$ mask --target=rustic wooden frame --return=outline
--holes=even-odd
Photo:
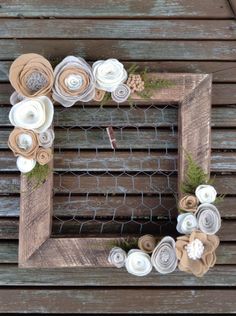
[[[32,190],[32,186],[25,176],[21,176],[21,199],[20,216],[19,239],[19,267],[68,267],[89,266],[104,267],[110,265],[107,260],[108,253],[111,246],[111,238],[50,238],[51,234],[52,220],[52,199],[53,175],[52,172],[45,183],[35,190]],[[179,133],[178,156],[179,154],[178,167],[178,184],[183,180],[186,169],[186,159],[185,150],[191,153],[195,161],[203,168],[206,173],[210,174],[211,124],[211,75],[205,74],[162,74],[154,73],[148,75],[153,78],[167,79],[173,81],[173,87],[162,89],[154,92],[152,98],[156,103],[174,103],[179,105],[178,123]],[[135,96],[136,101],[141,99],[137,96]]]

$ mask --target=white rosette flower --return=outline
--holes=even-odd
[[[13,106],[10,111],[9,115],[9,119],[12,125],[16,127],[33,130],[37,133],[41,133],[45,131],[49,128],[51,124],[53,119],[54,109],[53,105],[51,101],[48,97],[44,96],[40,96],[30,99],[25,99],[18,103]]]
[[[144,276],[148,274],[152,271],[152,266],[150,256],[142,251],[138,249],[133,249],[128,252],[127,260],[126,258],[125,266],[127,270],[128,273],[138,276]]]
[[[55,134],[53,130],[51,129],[49,129],[44,132],[39,134],[38,137],[40,146],[45,147],[43,148],[48,148],[52,147],[54,139],[55,139]]]
[[[125,84],[120,84],[111,94],[111,96],[114,102],[121,103],[126,101],[130,95],[131,91],[129,87]]]
[[[17,168],[18,168],[20,172],[25,173],[29,172],[34,168],[36,164],[36,160],[32,159],[28,159],[21,156],[20,155],[17,159],[16,164],[17,164]]]
[[[182,213],[184,214],[180,214],[177,218],[177,224],[176,228],[179,233],[182,234],[191,234],[191,232],[195,229],[197,229],[197,225],[198,226],[196,217],[191,213]]]
[[[113,265],[118,268],[121,268],[125,265],[125,261],[127,256],[125,251],[119,247],[113,247],[110,252],[108,258],[109,263]]]
[[[115,91],[118,86],[122,83],[124,83],[127,78],[127,73],[122,63],[121,63],[116,59],[108,59],[106,60],[100,60],[95,62],[92,67],[94,76],[96,81],[96,88],[107,91],[107,92],[111,92]]]
[[[168,236],[165,236],[159,243],[154,250],[152,254],[151,259],[152,264],[157,271],[162,274],[166,274],[171,273],[176,269],[177,265],[177,260],[175,248],[175,241],[172,237]]]
[[[215,201],[217,194],[217,193],[214,187],[210,185],[199,185],[196,189],[195,194],[198,199],[200,202],[201,203],[213,203]]]
[[[218,210],[213,204],[207,203],[202,203],[198,208],[196,212],[196,216],[198,224],[198,228],[204,233],[209,235],[213,235],[217,232],[218,232],[221,226],[221,218],[220,214]]]

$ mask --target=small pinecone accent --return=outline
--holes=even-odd
[[[144,82],[141,77],[140,75],[132,74],[130,74],[126,83],[129,87],[131,89],[131,93],[140,92],[144,90]]]

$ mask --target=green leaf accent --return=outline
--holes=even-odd
[[[34,190],[36,189],[46,181],[49,175],[51,170],[48,164],[44,165],[40,165],[39,163],[36,163],[36,165],[33,170],[25,174],[26,175],[28,179],[32,181],[34,185]]]
[[[216,205],[217,204],[219,204],[223,202],[225,197],[225,194],[220,194],[222,195],[217,196],[214,202],[212,203]]]
[[[123,250],[127,252],[132,249],[137,249],[138,247],[138,238],[132,237],[126,237],[128,238],[123,238],[114,242],[112,242],[111,247],[119,247],[123,249]]]
[[[107,102],[112,100],[111,94],[108,92],[106,92],[100,104],[101,107],[103,107]]]
[[[151,80],[147,79],[146,74],[146,72],[145,71],[142,75],[142,79],[144,80],[144,90],[140,92],[137,92],[137,93],[140,97],[144,99],[148,99],[151,98],[153,90],[161,89],[164,88],[168,88],[174,85],[173,84],[171,81],[163,79]]]
[[[136,64],[132,64],[127,71],[129,76],[129,74],[136,74],[138,69],[139,69],[139,66]]]

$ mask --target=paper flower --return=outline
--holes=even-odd
[[[148,234],[143,236],[138,239],[138,246],[143,252],[148,253],[152,253],[156,245],[156,241],[154,237],[155,236],[149,235]]]
[[[177,265],[177,259],[175,249],[175,241],[172,237],[168,236],[165,236],[159,243],[154,250],[152,254],[151,259],[152,264],[157,271],[162,274],[167,274],[172,272],[176,269]]]
[[[183,197],[182,197],[180,201],[179,202],[179,209],[188,212],[195,212],[197,208],[199,202],[196,196],[192,195],[187,195]]]
[[[37,152],[37,154],[36,158],[37,162],[41,165],[44,165],[48,163],[52,158],[52,150],[49,148],[39,148]]]
[[[209,203],[202,203],[198,208],[196,214],[198,224],[198,228],[203,232],[210,235],[214,235],[220,229],[221,225],[221,217],[219,212],[217,208],[213,205]]]
[[[125,261],[127,256],[125,251],[122,249],[118,247],[113,247],[110,252],[108,258],[109,263],[110,263],[116,267],[119,268],[123,267],[125,265]]]
[[[15,105],[15,104],[20,102],[25,99],[25,97],[20,95],[18,92],[14,91],[10,97],[10,103],[11,105]]]
[[[32,159],[24,158],[26,157],[19,156],[17,159],[16,163],[17,167],[18,168],[20,172],[24,173],[28,173],[29,172],[34,168],[36,164],[36,160]]]
[[[95,80],[90,66],[83,58],[79,57],[72,56],[68,56],[61,61],[54,69],[54,75],[53,96],[52,94],[53,99],[61,104],[65,107],[69,107],[73,105],[78,101],[87,102],[92,100],[95,96]]]
[[[9,115],[9,119],[12,125],[22,128],[27,129],[33,130],[38,133],[41,133],[45,131],[49,128],[51,124],[53,119],[54,109],[53,105],[51,101],[48,97],[44,96],[39,96],[41,97],[37,97],[30,99],[26,99],[14,105],[11,109]]]
[[[201,203],[213,203],[215,201],[217,194],[217,193],[214,187],[210,185],[199,185],[196,189],[195,194],[200,202]]]
[[[120,84],[111,94],[112,100],[118,103],[121,103],[126,101],[130,95],[131,91],[129,87],[125,84]]]
[[[127,268],[128,273],[138,276],[144,276],[150,273],[152,269],[152,266],[150,256],[142,251],[138,249],[133,249],[129,251],[128,254],[125,264],[126,270]]]
[[[189,213],[183,213],[185,214],[180,214],[177,218],[177,224],[176,228],[179,233],[182,234],[189,234],[195,229],[197,229],[197,225],[198,226],[196,217],[193,214]]]
[[[55,136],[55,134],[53,130],[53,129],[49,128],[51,129],[49,129],[44,132],[39,134],[38,137],[40,146],[45,147],[43,148],[47,148],[52,147]]]
[[[202,232],[198,231],[192,231],[191,235],[187,235],[183,236],[177,238],[176,245],[176,254],[179,261],[179,265],[178,266],[180,270],[189,273],[191,273],[198,277],[202,277],[209,269],[211,267],[213,267],[216,261],[216,256],[215,251],[219,244],[219,238],[215,235],[208,235]]]
[[[10,133],[8,141],[8,145],[9,147],[13,152],[15,156],[21,156],[30,159],[35,159],[36,157],[37,151],[39,147],[38,137],[37,134],[30,130],[28,130],[20,128],[14,128],[14,130]]]
[[[103,90],[97,89],[96,87],[95,92],[94,101],[100,102],[102,101],[104,97],[106,92]]]
[[[51,65],[47,59],[42,56],[37,54],[30,53],[28,54],[24,54],[18,57],[12,64],[9,71],[9,79],[14,89],[21,95],[27,97],[33,97],[37,96],[48,95],[52,89],[53,81],[53,70]]]
[[[122,83],[124,83],[127,78],[127,73],[122,63],[121,63],[116,59],[108,59],[106,60],[99,60],[94,63],[92,67],[94,76],[96,81],[96,88],[104,90],[108,92],[112,92]]]

